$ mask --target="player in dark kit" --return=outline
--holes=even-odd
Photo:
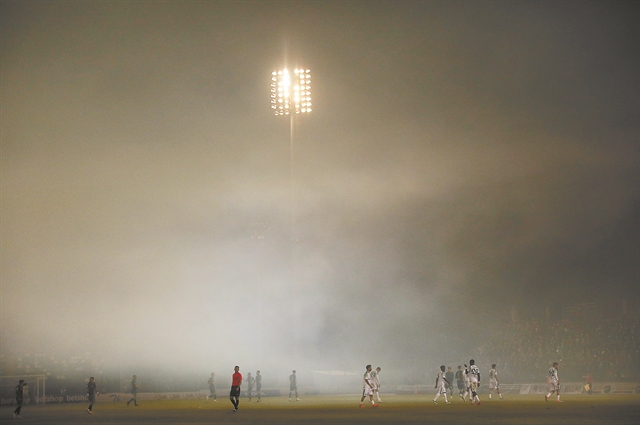
[[[457,386],[459,391],[459,395],[464,401],[463,392],[464,394],[466,388],[465,385],[464,378],[464,374],[462,370],[460,364],[455,374],[455,378],[457,382]]]
[[[19,382],[15,389],[15,393],[17,408],[14,410],[13,415],[14,418],[22,418],[20,415],[21,410],[24,400],[24,388],[25,384],[24,380],[19,380]]]
[[[87,410],[89,414],[93,414],[92,408],[94,403],[95,403],[96,397],[97,391],[96,393],[96,388],[97,386],[95,382],[94,377],[90,377],[87,386],[87,394],[89,403],[90,403]]]
[[[207,398],[207,402],[209,398],[213,397],[214,401],[217,402],[217,396],[215,388],[215,373],[213,372],[212,371],[211,375],[208,380],[209,387],[210,391],[210,395]]]
[[[297,382],[296,370],[293,370],[292,373],[289,378],[290,382],[289,402],[290,401],[292,401],[292,394],[295,394],[296,400],[297,401],[299,401],[298,393]]]
[[[140,388],[138,387],[137,382],[137,376],[133,374],[131,385],[131,390],[132,398],[127,402],[127,406],[133,401],[135,406],[138,406],[137,401],[137,393]]]
[[[237,412],[239,405],[240,392],[240,388],[243,379],[241,374],[239,372],[239,366],[235,366],[234,369],[235,372],[232,376],[232,384],[230,394],[230,400],[234,406],[233,412]]]
[[[452,397],[453,393],[453,386],[454,374],[452,371],[451,367],[449,367],[448,366],[446,374],[445,372],[445,377],[447,381],[446,388],[449,392],[449,396]]]
[[[251,376],[251,375],[250,371],[246,380],[248,384],[248,391],[247,389],[248,401],[250,402],[252,398],[252,394],[253,388],[255,382],[255,378]]]
[[[261,393],[262,381],[262,377],[260,371],[261,370],[257,370],[255,379],[257,398],[257,402],[260,402],[261,400]]]

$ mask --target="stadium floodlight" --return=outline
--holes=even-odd
[[[307,113],[312,112],[311,91],[311,74],[309,69],[301,69],[296,68],[291,75],[288,69],[272,72],[271,85],[271,107],[275,115],[285,115]]]

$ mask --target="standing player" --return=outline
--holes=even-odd
[[[87,386],[87,394],[89,403],[90,403],[87,410],[89,414],[93,414],[92,407],[96,400],[96,393],[97,395],[96,388],[97,386],[95,382],[94,377],[90,377]]]
[[[436,387],[436,395],[433,400],[433,404],[437,404],[437,399],[442,395],[444,396],[446,404],[450,404],[447,397],[447,391],[446,386],[451,384],[445,377],[445,365],[442,365],[437,375],[435,389]]]
[[[490,383],[489,392],[489,396],[490,400],[492,397],[492,390],[495,389],[497,394],[499,395],[500,399],[504,399],[500,391],[499,386],[498,375],[496,369],[496,364],[492,364],[492,368],[489,373]]]
[[[257,370],[255,379],[257,398],[257,402],[259,402],[261,401],[261,397],[262,377],[260,371],[261,370]]]
[[[459,395],[463,400],[464,401],[465,400],[463,395],[465,391],[466,387],[465,386],[465,381],[464,374],[462,370],[460,364],[455,374],[455,378],[457,382],[457,387],[459,391]]]
[[[229,397],[230,397],[230,400],[234,406],[233,412],[238,412],[240,393],[240,389],[242,381],[242,376],[239,372],[239,366],[234,366],[234,373],[232,376],[232,384]]]
[[[549,369],[548,374],[547,383],[549,387],[549,392],[545,397],[545,401],[548,401],[549,397],[556,391],[557,397],[557,402],[563,402],[560,399],[560,386],[558,374],[558,363],[554,362],[552,367]]]
[[[587,373],[586,377],[585,375],[586,382],[585,389],[586,389],[588,394],[591,395],[592,393],[592,375],[589,373]]]
[[[360,407],[363,408],[364,406],[364,400],[368,395],[373,408],[379,406],[374,402],[373,397],[373,391],[374,387],[371,378],[371,374],[372,366],[367,364],[366,370],[363,376],[363,393],[361,398]]]
[[[475,404],[480,405],[481,403],[479,397],[477,393],[478,387],[479,387],[481,378],[479,368],[475,364],[475,360],[471,358],[469,365],[469,375],[471,387],[471,405]]]
[[[22,418],[20,415],[21,409],[23,405],[24,399],[24,391],[25,381],[23,380],[19,380],[19,382],[15,389],[15,394],[16,402],[17,406],[13,413],[13,418]]]
[[[140,388],[138,387],[137,382],[137,376],[133,374],[131,386],[131,390],[132,398],[127,402],[127,406],[129,406],[130,402],[133,401],[135,406],[138,406],[137,401],[137,393]]]
[[[466,402],[466,398],[468,394],[470,401],[474,401],[472,399],[471,383],[469,367],[465,364],[464,363],[465,368],[463,373],[464,375],[465,394],[461,397],[464,399],[462,400]]]
[[[29,387],[28,382],[25,382],[23,388],[23,398],[27,400],[27,404],[29,404],[31,400],[30,401],[29,394]]]
[[[292,394],[295,393],[296,401],[300,400],[298,396],[297,381],[296,370],[293,370],[291,375],[289,376],[290,384],[289,401],[292,401]]]
[[[217,402],[217,396],[215,388],[215,373],[213,372],[212,371],[211,375],[208,380],[209,390],[210,388],[210,394],[207,398],[207,401],[209,401],[209,398],[213,397],[214,402]]]
[[[248,401],[250,402],[252,398],[252,394],[253,388],[255,381],[254,376],[253,378],[250,372],[249,372],[246,380],[248,384],[248,389],[247,393],[248,397]]]
[[[382,401],[379,395],[380,382],[379,378],[379,374],[382,368],[378,367],[377,366],[376,370],[371,372],[371,378],[373,386],[374,394],[376,396],[377,402],[382,402]]]
[[[446,387],[449,393],[449,396],[452,397],[453,395],[453,386],[454,374],[452,371],[451,367],[448,367],[445,376],[447,383]]]

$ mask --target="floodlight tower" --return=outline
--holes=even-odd
[[[301,114],[310,113],[312,110],[311,95],[311,73],[309,69],[295,68],[292,75],[288,69],[272,72],[271,85],[271,108],[276,116],[288,116],[290,121],[290,208],[291,220],[290,238],[293,242],[296,238],[294,230],[294,192],[293,188],[294,176],[293,162],[294,158],[293,144],[294,140],[294,116]]]
[[[276,116],[288,116],[290,129],[290,225],[290,277],[293,288],[293,338],[295,342],[291,350],[295,362],[301,358],[300,351],[299,339],[302,334],[302,313],[299,300],[301,296],[301,288],[296,283],[296,251],[295,242],[297,238],[295,226],[294,175],[294,129],[295,117],[300,114],[304,114],[312,112],[311,93],[311,73],[309,69],[295,68],[291,74],[287,68],[272,72],[271,81],[271,108]]]

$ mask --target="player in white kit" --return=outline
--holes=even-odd
[[[450,404],[447,397],[447,392],[445,384],[450,384],[444,375],[446,367],[442,365],[437,375],[435,389],[436,387],[436,395],[432,402],[437,405],[437,399],[443,394],[445,401],[446,404]]]
[[[492,390],[495,389],[497,394],[499,395],[500,399],[503,399],[502,393],[500,392],[499,385],[498,377],[496,369],[496,364],[492,364],[492,368],[489,373],[490,382],[489,389],[489,397],[491,400],[492,396]]]
[[[463,372],[465,389],[464,394],[459,396],[466,402],[466,398],[468,394],[470,401],[471,399],[471,385],[469,371],[468,367],[465,363],[465,368]]]
[[[545,397],[545,401],[548,401],[549,397],[556,391],[557,397],[557,402],[563,402],[560,399],[560,386],[558,374],[558,363],[554,362],[552,367],[548,371],[547,383],[549,387],[549,392]]]
[[[480,378],[481,380],[479,368],[475,364],[475,360],[471,359],[469,365],[469,376],[471,387],[470,386],[471,394],[471,404],[477,404],[477,405],[481,404],[479,397],[477,393],[477,389],[480,383]]]
[[[379,375],[379,374],[382,368],[378,367],[376,369],[371,372],[371,380],[373,385],[373,389],[374,395],[378,402],[382,402],[382,401],[379,395],[380,382]]]
[[[360,404],[360,408],[364,407],[364,399],[368,396],[373,407],[378,407],[378,405],[374,402],[373,397],[373,384],[371,380],[371,372],[372,366],[367,364],[366,370],[363,376],[363,391]]]

